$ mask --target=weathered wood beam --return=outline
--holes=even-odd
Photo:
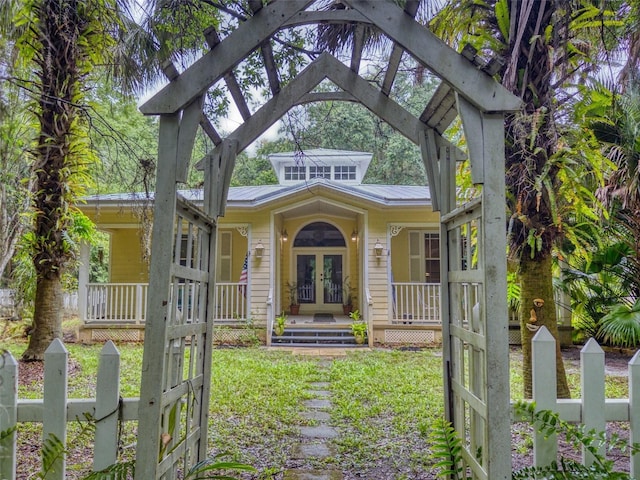
[[[283,23],[283,27],[289,27],[313,24],[343,24],[360,23],[369,24],[373,23],[356,10],[348,9],[343,10],[313,11],[300,11]]]
[[[389,96],[404,52],[403,48],[397,44],[394,44],[392,51],[389,58],[387,70],[384,77],[381,89],[385,95]],[[404,12],[414,18],[417,13],[419,2],[414,0],[408,0],[405,5]]]
[[[278,77],[278,72],[273,53],[273,49],[270,40],[268,39],[260,45],[261,52],[268,80],[272,94],[275,95],[281,90],[280,81]],[[262,0],[249,0],[249,5],[254,14],[257,14],[263,7]]]
[[[364,47],[365,39],[365,24],[358,23],[355,29],[353,45],[350,68],[353,72],[358,73],[362,57]]]
[[[222,141],[222,139],[213,125],[208,118],[206,118],[203,113],[200,123],[200,125],[203,130],[212,141],[215,145],[219,145]]]
[[[420,136],[420,145],[422,160],[424,164],[431,195],[432,207],[434,211],[440,211],[440,176],[438,160],[438,151],[433,130],[425,129]]]
[[[476,109],[463,97],[457,95],[458,110],[461,118],[469,155],[472,180],[474,184],[479,184],[484,183],[485,173],[485,167],[484,163],[485,151],[487,147],[484,143],[485,139],[483,132],[483,121],[482,114]]]
[[[224,80],[238,110],[245,122],[251,115],[250,110],[235,76],[232,71],[230,71],[224,75]],[[222,42],[214,27],[208,27],[204,33],[205,39],[209,47],[212,49]]]
[[[295,105],[298,100],[314,88],[323,80],[327,65],[322,59],[330,55],[325,53],[309,65],[295,78],[284,87],[279,94],[274,96],[255,112],[249,119],[230,134],[227,139],[233,138],[238,141],[237,147],[239,153],[245,149]],[[222,149],[219,144],[215,149],[207,153],[206,157],[214,155]]]
[[[365,0],[342,0],[347,4],[361,13],[392,39],[410,53],[420,62],[449,84],[475,106],[483,112],[504,111],[514,111],[521,109],[521,101],[488,75],[481,71],[438,38],[434,34],[407,15],[402,14],[402,10],[391,2],[372,2]]]
[[[314,98],[322,101],[331,100],[343,100],[360,102],[366,107],[414,143],[419,146],[421,132],[429,126],[421,122],[413,115],[360,77],[333,56],[325,52],[310,64],[277,95],[273,97],[254,113],[252,117],[226,137],[238,139],[238,153],[246,148],[295,105],[307,102]],[[347,92],[346,94],[341,92],[310,93],[325,77]],[[443,137],[436,133],[435,137],[438,147],[443,146],[450,148],[456,160],[466,159],[465,154]],[[207,156],[219,151],[221,147],[217,146],[213,151],[209,152]],[[198,167],[207,159],[199,162]]]
[[[263,8],[249,20],[243,23],[218,45],[215,50],[210,51],[184,71],[177,79],[167,85],[139,108],[141,112],[148,115],[168,113],[174,113],[188,104],[214,84],[235,66],[261,45],[265,38],[269,38],[289,19],[299,11],[307,7],[314,0],[289,0],[285,2],[272,2]]]
[[[232,139],[226,138],[221,145],[220,166],[217,185],[218,187],[217,195],[218,193],[218,216],[224,216],[226,209],[226,202],[233,172],[238,152],[238,143],[237,139]]]
[[[201,117],[199,122],[201,127],[205,133],[212,141],[216,145],[220,144],[222,140],[220,136],[217,132],[215,128],[207,118],[205,117],[203,112],[201,112]],[[179,76],[179,72],[171,60],[167,60],[163,63],[162,68],[163,72],[167,78],[171,81],[175,80]]]
[[[420,132],[427,126],[400,105],[385,95],[362,78],[350,70],[334,57],[328,56],[326,60],[329,65],[327,73],[327,78],[333,81],[336,85],[352,94],[358,101],[406,137],[416,145],[420,145]],[[464,153],[438,134],[442,143],[451,147],[456,154],[456,158],[464,158]]]
[[[319,102],[331,101],[335,101],[358,102],[358,101],[351,93],[343,91],[337,91],[335,92],[314,92],[308,93],[299,99],[296,103],[296,105]]]
[[[204,100],[203,95],[195,100],[183,110],[178,133],[176,159],[177,164],[176,171],[176,181],[185,183],[188,178],[188,172],[198,126],[203,118],[202,108]]]

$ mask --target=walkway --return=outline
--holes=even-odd
[[[301,427],[301,442],[294,446],[291,459],[293,463],[317,463],[328,457],[335,456],[336,452],[335,447],[331,444],[331,440],[337,437],[339,433],[330,424],[331,394],[329,389],[330,385],[329,381],[309,382],[309,393],[314,397],[304,402],[305,411],[301,412],[304,417],[314,422],[316,426]],[[284,472],[283,480],[343,480],[343,473],[337,470],[315,470],[299,468],[292,468]],[[320,364],[321,378],[329,379],[329,372],[332,362],[332,358],[336,356],[347,355],[343,349],[308,349],[295,349],[292,354],[311,355],[321,355],[323,359]]]

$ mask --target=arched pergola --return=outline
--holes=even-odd
[[[139,420],[136,479],[174,479],[178,471],[206,457],[212,326],[210,319],[215,267],[216,218],[224,213],[227,194],[236,156],[294,106],[309,102],[339,100],[361,103],[420,147],[435,209],[441,211],[442,303],[445,398],[445,412],[465,443],[464,460],[477,479],[510,479],[510,439],[504,171],[504,113],[518,109],[521,103],[485,72],[492,66],[456,53],[415,20],[418,1],[407,0],[404,10],[391,1],[342,0],[346,8],[327,11],[313,9],[313,0],[273,0],[264,7],[261,0],[249,0],[254,14],[221,41],[213,28],[204,33],[211,50],[180,74],[170,65],[164,70],[170,82],[140,108],[144,114],[160,116],[158,168]],[[354,31],[353,48],[347,65],[326,51],[312,60],[287,85],[282,85],[271,42],[280,30],[333,23],[351,25]],[[393,85],[403,54],[409,55],[443,81],[420,116],[414,116],[392,99]],[[216,146],[201,163],[205,171],[205,201],[202,211],[177,195],[178,185],[186,181],[196,132],[201,127]],[[235,131],[223,139],[202,111],[206,91],[223,80],[244,120]],[[252,113],[234,75],[234,67],[258,50],[272,91],[269,100]],[[462,121],[474,185],[481,186],[478,197],[465,205],[456,205],[455,163],[464,155],[442,135],[458,115]],[[373,28],[388,39],[392,47],[381,86],[377,88],[359,75],[366,28]],[[313,91],[325,79],[337,85],[337,92]]]

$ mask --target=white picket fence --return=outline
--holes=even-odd
[[[555,339],[546,328],[542,327],[536,334],[532,342],[532,379],[533,395],[537,410],[550,410],[556,412],[563,420],[584,425],[586,430],[605,431],[607,422],[629,422],[629,444],[640,443],[640,352],[637,352],[629,362],[628,367],[629,397],[621,399],[609,399],[605,397],[605,352],[592,337],[581,350],[580,357],[581,379],[581,398],[573,399],[556,399],[556,354]],[[545,437],[541,434],[534,433],[534,466],[548,466],[552,460],[556,460],[558,448],[556,436]],[[640,454],[630,457],[630,475],[634,478],[640,474]],[[593,461],[591,454],[583,449],[582,463],[589,466]],[[605,454],[604,444],[598,453]],[[511,418],[518,420],[514,410]]]
[[[44,372],[44,390],[43,399],[21,399],[17,398],[18,384],[18,363],[9,352],[4,352],[0,358],[0,432],[16,427],[17,423],[32,422],[43,423],[43,439],[49,438],[53,435],[62,442],[66,442],[68,422],[91,420],[95,422],[94,454],[93,467],[96,472],[116,462],[118,449],[117,443],[119,422],[137,420],[138,412],[138,398],[121,399],[120,394],[120,355],[114,344],[108,340],[101,352],[97,376],[95,399],[69,399],[67,393],[68,352],[60,340],[55,339],[45,353]],[[15,432],[0,442],[0,480],[16,480],[16,444],[17,436]],[[64,453],[57,460],[53,468],[46,476],[47,480],[61,480],[65,479],[66,465]]]
[[[0,431],[6,431],[21,422],[39,422],[43,424],[43,438],[48,438],[51,433],[64,442],[66,438],[67,422],[93,420],[96,426],[95,438],[94,469],[99,470],[117,461],[117,434],[119,421],[137,421],[139,400],[135,398],[121,399],[119,392],[120,356],[114,344],[108,341],[101,351],[97,377],[95,399],[68,399],[67,391],[68,352],[60,340],[54,340],[45,355],[44,399],[31,400],[17,399],[18,364],[9,352],[4,352],[0,358]],[[536,408],[555,411],[566,421],[584,424],[588,430],[605,431],[607,422],[629,422],[629,443],[640,443],[640,352],[636,354],[629,363],[629,399],[605,399],[605,356],[603,350],[594,340],[590,340],[581,351],[581,398],[565,400],[555,398],[555,340],[546,329],[542,328],[533,339],[533,391]],[[0,479],[16,480],[16,433],[0,441]],[[557,455],[557,438],[534,434],[534,466],[548,465]],[[46,479],[63,480],[66,468],[63,455],[54,469]],[[630,473],[632,477],[640,475],[640,454],[630,458]],[[583,452],[583,462],[588,465],[591,461],[588,452]],[[513,409],[512,415],[513,421],[520,421]]]

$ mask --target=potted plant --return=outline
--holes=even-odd
[[[289,298],[290,315],[298,315],[299,313],[300,306],[298,302],[298,295],[297,284],[294,282],[287,282],[287,286]]]
[[[342,285],[343,314],[347,315],[351,315],[353,308],[353,304],[354,298],[352,294],[353,290],[351,286],[349,280],[348,276],[344,278]]]
[[[351,325],[352,332],[354,336],[355,340],[357,344],[364,344],[367,334],[367,330],[368,328],[366,322],[362,320],[360,314],[359,310],[353,310],[349,315],[353,321]]]
[[[277,336],[280,336],[284,334],[285,326],[287,318],[283,310],[283,312],[277,317],[276,317],[274,325],[274,331]]]

